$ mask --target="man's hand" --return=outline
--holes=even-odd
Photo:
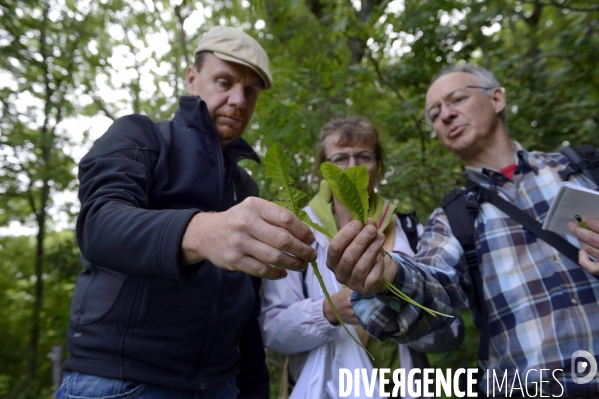
[[[579,264],[590,273],[595,275],[599,275],[599,261],[594,262],[589,259],[589,255],[593,256],[595,259],[599,259],[599,219],[584,219],[584,221],[589,228],[582,228],[578,223],[570,222],[568,225],[569,230],[578,238],[582,248],[579,252]]]
[[[338,281],[354,290],[366,295],[372,295],[386,291],[382,281],[383,276],[392,282],[395,278],[398,269],[394,261],[385,256],[383,257],[380,252],[383,246],[385,238],[383,234],[377,231],[375,221],[370,219],[365,227],[358,221],[353,221],[349,223],[338,232],[330,243],[327,255],[327,267],[334,272]]]
[[[287,276],[287,270],[304,270],[308,263],[316,259],[316,252],[310,245],[314,239],[312,231],[291,212],[273,203],[254,197],[250,197],[227,211],[219,213],[198,213],[191,221],[183,237],[181,248],[181,259],[184,266],[207,259],[220,268],[233,271],[241,271],[259,277],[270,279],[279,279]]]
[[[358,324],[358,321],[354,311],[351,305],[350,299],[352,291],[351,289],[346,287],[330,297],[339,315],[344,323],[354,325]],[[325,297],[323,304],[323,311],[324,315],[329,322],[334,325],[338,325],[339,322]]]

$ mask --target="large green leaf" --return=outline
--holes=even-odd
[[[362,201],[362,197],[353,181],[340,169],[336,166],[329,162],[324,162],[320,168],[321,172],[327,181],[334,194],[354,215],[354,219],[362,221],[362,223],[366,224],[367,218]],[[368,195],[366,192],[366,199]]]
[[[363,165],[358,165],[360,166],[351,167],[345,170],[344,173],[355,186],[361,201],[365,218],[366,220],[368,216],[369,206],[369,196],[368,192],[369,176],[367,168]]]
[[[289,174],[290,165],[289,160],[285,151],[280,143],[274,143],[269,149],[266,154],[264,163],[265,165],[265,177],[272,179],[271,191],[276,194],[276,199],[275,203],[288,209],[297,215],[299,210],[301,209],[298,205],[298,201],[306,196],[306,193],[293,187],[294,181]]]

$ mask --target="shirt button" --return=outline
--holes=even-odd
[[[579,303],[579,302],[576,298],[572,298],[571,301],[572,304],[574,305],[578,305]]]
[[[560,255],[555,254],[557,255],[554,255],[554,261],[556,265],[561,265],[561,260],[559,256]]]

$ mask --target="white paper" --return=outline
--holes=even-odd
[[[571,221],[575,221],[575,215],[579,215],[582,219],[589,218],[599,218],[599,191],[592,190],[569,182],[563,182],[557,195],[549,210],[548,215],[543,225],[543,229],[549,230],[561,234],[574,236],[568,229],[567,224]]]

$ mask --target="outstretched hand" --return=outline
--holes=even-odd
[[[216,266],[230,271],[241,271],[254,276],[270,279],[279,279],[287,276],[286,269],[296,271],[305,269],[311,261],[316,260],[316,252],[310,245],[314,239],[312,231],[290,211],[270,202],[254,197],[250,197],[225,212],[215,213],[198,213],[191,221],[183,237],[181,260],[184,266],[208,259]]]
[[[394,262],[388,257],[380,254],[385,240],[384,235],[377,231],[374,219],[369,219],[365,227],[360,221],[351,221],[338,232],[330,243],[327,255],[327,266],[335,275],[339,282],[365,295],[372,295],[386,291],[383,281],[383,277],[390,281],[394,280],[397,272],[397,268]]]
[[[578,223],[570,222],[568,225],[569,230],[577,237],[582,247],[582,248],[579,252],[579,264],[590,273],[595,275],[599,275],[599,248],[599,219],[593,219],[589,218],[584,220],[588,228],[581,227]],[[592,261],[589,257],[590,254],[597,261]]]

